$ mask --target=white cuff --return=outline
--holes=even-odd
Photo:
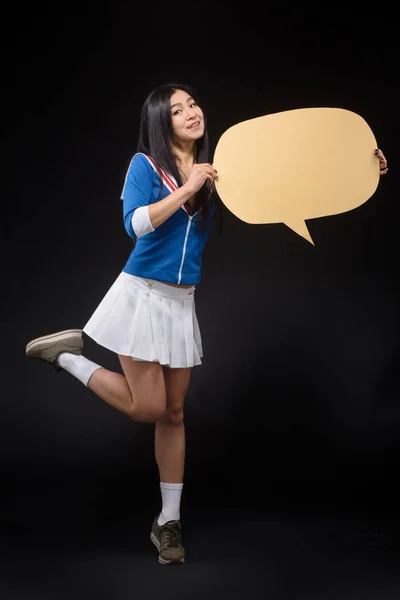
[[[155,231],[151,223],[149,215],[149,206],[142,206],[135,210],[131,221],[134,232],[137,238],[139,238],[149,233]]]

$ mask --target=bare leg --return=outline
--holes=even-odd
[[[89,379],[88,386],[92,391],[112,407],[122,412],[133,420],[143,422],[155,422],[165,414],[166,404],[166,394],[163,370],[160,364],[141,361],[133,361],[130,357],[118,355],[124,374],[115,373],[103,368],[97,369]]]
[[[181,369],[164,369],[164,373],[166,389],[166,402],[167,402],[165,415],[161,419],[157,421],[155,428],[155,454],[156,460],[159,470],[161,482],[176,483],[183,483],[185,456],[185,431],[183,413],[184,399],[189,385],[191,368],[183,368]]]
[[[144,422],[155,422],[164,415],[166,408],[166,392],[163,367],[159,363],[144,361],[134,361],[130,356],[118,355],[124,375],[107,370],[94,363],[82,355],[83,342],[81,329],[69,329],[56,332],[30,340],[25,349],[26,356],[36,359],[40,359],[51,364],[58,369],[63,369],[74,376],[112,407],[122,412],[133,420]]]

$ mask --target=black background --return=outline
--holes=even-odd
[[[231,544],[244,554],[234,530],[241,518],[270,514],[321,516],[352,515],[349,522],[384,522],[391,533],[398,525],[400,438],[399,365],[399,273],[396,255],[398,234],[397,107],[400,98],[396,62],[398,35],[393,14],[379,5],[357,10],[347,7],[312,8],[250,4],[105,2],[98,4],[17,7],[5,20],[4,117],[7,176],[11,175],[12,193],[3,197],[2,392],[0,431],[1,520],[4,534],[3,575],[10,599],[23,589],[18,576],[45,547],[43,562],[30,569],[30,596],[57,598],[80,595],[65,583],[39,590],[51,553],[68,544],[126,548],[126,559],[134,545],[137,559],[148,552],[152,570],[159,566],[147,545],[149,524],[160,504],[158,476],[153,454],[153,426],[135,424],[109,407],[72,377],[25,358],[25,345],[31,338],[60,329],[83,326],[124,265],[132,245],[123,228],[119,198],[127,166],[136,146],[141,105],[152,87],[170,80],[186,82],[198,89],[207,115],[213,149],[224,130],[243,120],[278,111],[315,106],[343,107],[364,116],[388,160],[389,170],[371,199],[356,210],[307,222],[315,247],[282,224],[253,226],[241,222],[226,209],[224,236],[212,232],[204,255],[202,281],[195,294],[204,347],[203,365],[194,369],[186,403],[187,457],[183,509],[189,528],[229,517],[228,535]],[[120,369],[116,357],[85,337],[85,356],[111,369]],[[301,597],[300,587],[285,591],[277,579],[274,598]],[[264,570],[274,552],[259,543]],[[103,593],[105,598],[123,598],[113,586]],[[305,597],[331,598],[309,587]],[[398,562],[393,554],[386,564],[398,573]],[[245,555],[250,562],[255,551],[249,543]],[[392,533],[389,546],[398,548],[398,538]],[[222,585],[215,597],[229,593]],[[303,150],[313,160],[313,147]]]

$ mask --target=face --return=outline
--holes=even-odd
[[[193,142],[202,137],[204,133],[204,116],[202,111],[193,98],[186,92],[182,90],[178,90],[172,94],[170,100],[172,127],[176,141],[183,143]]]

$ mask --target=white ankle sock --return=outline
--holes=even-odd
[[[91,376],[97,369],[102,368],[101,366],[96,364],[85,357],[81,355],[76,355],[72,353],[64,352],[57,357],[57,360],[59,366],[74,376],[86,386]]]
[[[180,506],[183,483],[175,484],[160,482],[160,485],[162,497],[162,510],[158,518],[158,525],[163,526],[167,521],[174,520],[180,520]]]

